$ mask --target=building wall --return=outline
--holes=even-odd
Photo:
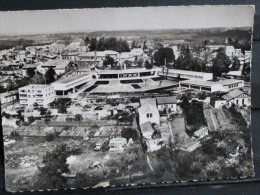
[[[216,100],[214,106],[215,108],[219,109],[223,108],[221,107],[227,103],[226,100]]]
[[[27,86],[25,87],[19,88],[19,97],[20,103],[21,105],[32,106],[36,101],[38,104],[39,105],[46,106],[50,103],[55,100],[55,96],[54,89],[52,86],[50,86],[46,88],[42,88],[32,87]]]
[[[92,80],[92,75],[87,75],[84,77],[79,78],[67,83],[63,82],[59,83],[60,82],[55,82],[51,84],[54,88],[55,91],[59,91],[61,90],[65,91],[76,87],[89,81]]]
[[[213,78],[213,74],[211,73],[202,73],[191,71],[184,71],[172,69],[169,69],[167,74],[167,71],[165,71],[159,70],[158,73],[160,76],[168,74],[166,75],[169,77],[171,77],[178,78],[178,77],[182,79],[187,79],[194,80],[192,79],[199,80],[212,80]]]
[[[145,123],[148,122],[154,123],[156,124],[160,124],[160,119],[159,112],[151,113],[152,112],[147,112],[145,113],[139,114],[139,123],[140,125]]]
[[[162,105],[158,105],[158,109],[159,111],[163,111],[165,107],[166,110],[167,108],[167,112],[170,107],[172,113],[173,112],[177,112],[177,108],[176,104],[160,104]]]
[[[229,101],[228,104],[230,107],[233,103],[234,104],[237,106],[244,106],[242,105],[250,106],[251,104],[251,98],[247,97],[238,97],[240,98],[235,98]]]

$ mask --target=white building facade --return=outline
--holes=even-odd
[[[36,103],[41,106],[46,106],[50,103],[55,100],[55,95],[53,86],[49,85],[32,84],[24,87],[19,88],[19,99],[20,105],[28,106],[32,106]]]

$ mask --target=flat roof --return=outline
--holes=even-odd
[[[65,84],[75,80],[79,80],[78,79],[86,77],[91,76],[90,74],[77,74],[72,76],[66,77],[62,77],[52,83],[61,83]]]
[[[224,80],[225,79],[217,81],[213,81],[197,80],[190,80],[180,81],[180,84],[188,84],[203,85],[211,86],[218,85],[224,85],[236,83],[241,82],[243,82],[243,80],[231,79],[226,79]]]
[[[32,84],[25,86],[18,89],[43,89],[51,87],[52,86],[48,84],[44,85],[46,84]]]
[[[219,84],[221,83],[212,81],[198,80],[187,80],[183,81],[180,81],[180,84],[190,84],[201,85],[212,86],[217,85],[221,85]]]
[[[102,74],[110,74],[125,73],[131,73],[146,72],[157,71],[160,69],[156,68],[151,69],[141,68],[135,68],[137,69],[133,68],[135,69],[131,69],[115,70],[96,70],[97,73]]]
[[[200,72],[194,71],[183,70],[177,69],[169,69],[169,73],[174,72],[172,73],[186,74],[201,75],[207,75],[208,76],[209,75],[213,75],[213,73]],[[160,70],[162,70],[161,68]]]

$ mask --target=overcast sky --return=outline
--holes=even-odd
[[[96,31],[119,30],[161,29],[199,28],[222,27],[252,27],[253,21],[254,7],[250,6],[180,6],[178,7],[156,7],[122,8],[79,9],[64,10],[26,11],[0,12],[0,34],[23,34],[46,33],[71,32],[72,31],[78,32],[83,31]]]

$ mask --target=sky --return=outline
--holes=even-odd
[[[23,34],[51,33],[74,32],[124,30],[141,30],[145,29],[149,30],[164,29],[179,29],[200,28],[223,27],[252,27],[253,23],[254,6],[171,6],[169,7],[144,7],[122,8],[108,8],[86,9],[43,10],[29,11],[18,11],[0,12],[0,34],[4,35]]]

